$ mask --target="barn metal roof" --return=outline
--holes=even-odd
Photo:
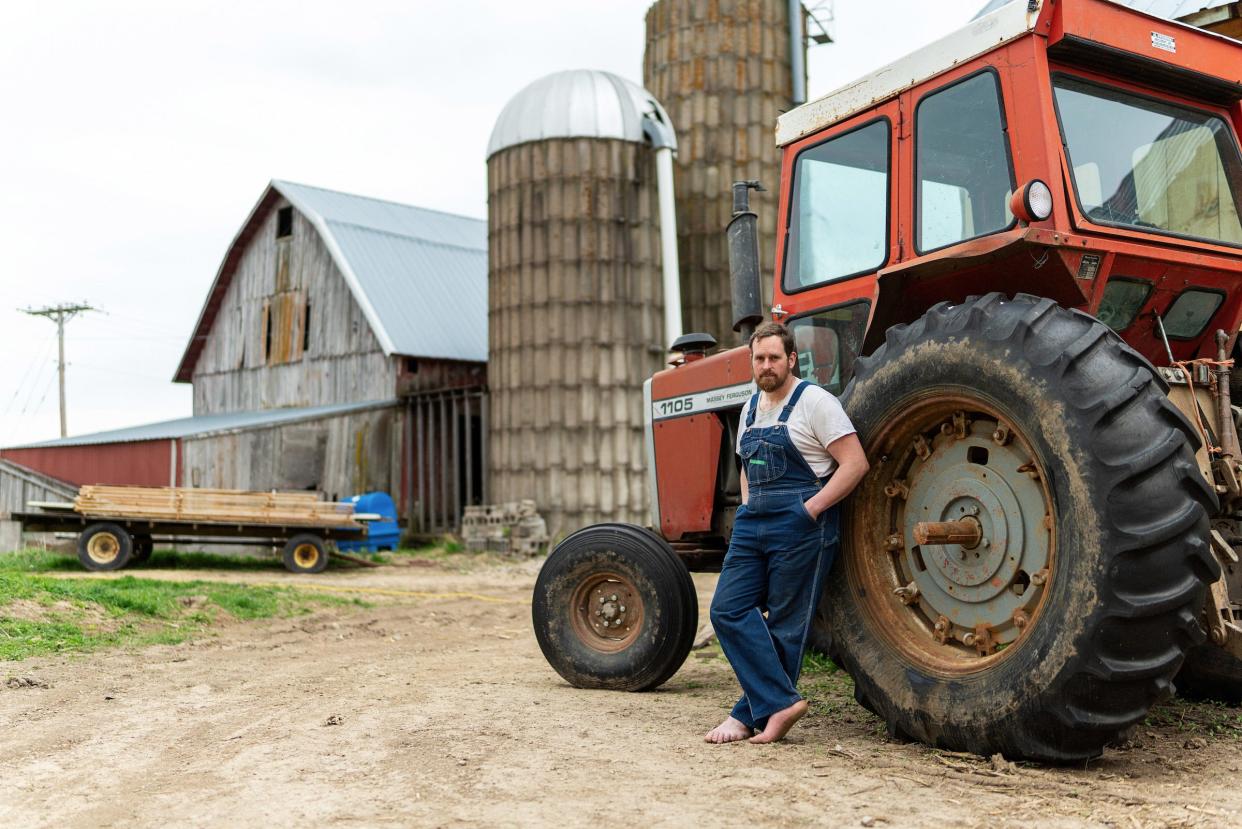
[[[1117,3],[1151,15],[1172,20],[1179,20],[1184,17],[1202,11],[1230,5],[1238,0],[1110,0]],[[1014,0],[991,0],[976,14],[976,18],[980,17]]]
[[[214,434],[246,430],[340,415],[365,410],[400,405],[395,399],[356,403],[338,404],[313,407],[273,409],[268,410],[204,415],[165,421],[5,448],[10,449],[26,449],[138,442],[208,436]]]
[[[671,148],[676,149],[669,117],[655,97],[641,86],[609,72],[581,69],[557,72],[534,81],[517,93],[501,111],[491,134],[487,150],[488,157],[499,151],[518,144],[552,138],[583,137],[617,139],[640,143],[646,140],[644,120],[653,120],[667,128]]]
[[[243,251],[269,210],[283,196],[316,228],[386,354],[398,354],[428,358],[483,362],[487,361],[487,224],[484,220],[273,179],[229,247],[174,378],[178,382],[191,382],[194,367]]]

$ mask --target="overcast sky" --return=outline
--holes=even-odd
[[[71,435],[190,415],[190,388],[170,381],[225,249],[269,179],[279,178],[481,217],[486,216],[485,149],[493,122],[506,101],[529,81],[562,68],[598,68],[641,82],[646,0],[440,0],[324,2],[317,0],[65,1],[6,5],[0,46],[0,447],[58,436],[55,325],[19,312],[17,308],[83,301],[103,310],[74,319],[67,328],[68,424]],[[835,0],[834,44],[811,48],[809,94],[821,95],[966,23],[983,0]]]

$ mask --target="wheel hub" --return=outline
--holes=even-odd
[[[294,560],[299,566],[304,568],[313,566],[318,561],[319,553],[318,549],[312,544],[301,544],[296,547],[294,551]]]
[[[883,565],[870,570],[880,593],[892,598],[874,600],[894,631],[908,627],[910,634],[896,639],[930,663],[952,671],[979,668],[979,657],[994,656],[1019,640],[1034,618],[1047,591],[1054,546],[1051,499],[1029,443],[999,413],[972,399],[938,397],[926,399],[897,415],[872,445],[880,447],[887,522],[876,516],[892,568],[885,575]]]
[[[120,543],[118,538],[110,532],[99,532],[91,536],[87,544],[87,552],[91,559],[100,564],[108,564],[116,559],[120,551]]]
[[[575,630],[582,641],[594,649],[606,652],[613,652],[624,649],[636,639],[641,628],[643,613],[642,602],[637,589],[628,578],[615,574],[596,574],[582,582],[575,591],[573,603],[574,611],[572,616]]]

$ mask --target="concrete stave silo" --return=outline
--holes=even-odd
[[[556,73],[531,84],[511,100],[497,120],[488,149],[489,235],[489,384],[491,401],[489,471],[494,501],[534,497],[554,537],[599,520],[646,522],[648,509],[643,446],[642,383],[661,366],[666,352],[655,153],[644,127],[668,118],[646,90],[608,73],[580,70]]]
[[[734,343],[727,252],[722,231],[730,219],[730,186],[734,180],[759,179],[770,192],[755,197],[752,202],[759,216],[760,248],[765,309],[771,304],[771,271],[775,253],[775,210],[781,160],[772,135],[778,115],[794,106],[795,85],[790,56],[794,57],[805,90],[805,37],[799,16],[791,37],[791,8],[802,14],[802,5],[784,0],[657,0],[647,11],[644,85],[665,105],[678,128],[679,148],[676,169],[676,186],[684,330],[711,332],[723,346]]]

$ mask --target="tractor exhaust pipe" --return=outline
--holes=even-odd
[[[756,327],[763,319],[761,303],[757,214],[750,210],[748,192],[752,189],[762,192],[766,189],[756,180],[735,181],[732,186],[733,203],[732,218],[726,229],[728,247],[732,300],[733,330],[739,333],[743,343],[748,343]]]

